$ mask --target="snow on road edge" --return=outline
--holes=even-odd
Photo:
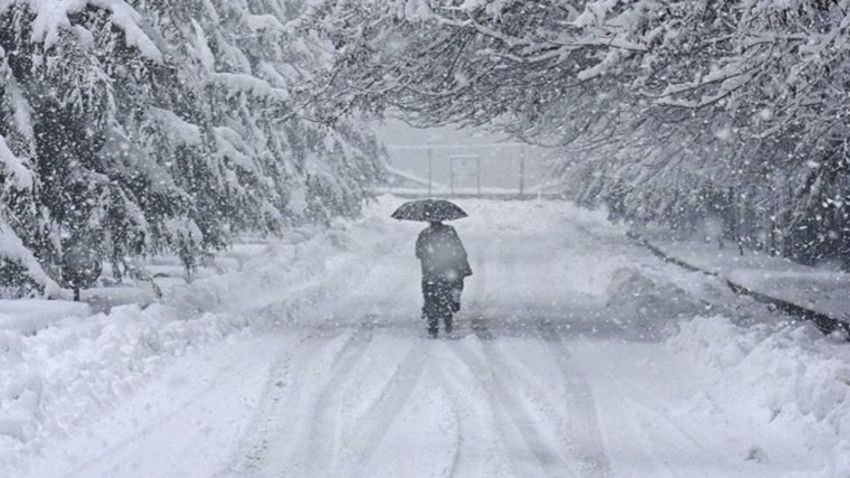
[[[666,345],[712,375],[711,385],[705,395],[694,397],[695,402],[704,401],[705,408],[694,403],[692,410],[711,410],[714,403],[732,413],[736,419],[752,422],[760,428],[798,431],[795,435],[811,451],[824,454],[827,460],[819,475],[824,478],[850,476],[850,353],[845,342],[839,338],[824,337],[811,325],[785,325],[763,324],[744,328],[723,316],[698,317],[680,322],[678,332],[667,339]],[[759,444],[754,443],[747,459],[762,460],[770,459]]]
[[[15,467],[18,461],[38,452],[48,439],[69,435],[130,396],[164,368],[165,362],[201,345],[210,345],[237,334],[250,334],[291,318],[298,310],[319,300],[334,283],[323,280],[328,275],[336,276],[356,274],[345,258],[361,255],[356,251],[345,253],[354,244],[371,245],[366,241],[352,241],[351,237],[383,237],[380,223],[367,219],[355,222],[337,221],[328,229],[307,229],[292,232],[287,239],[268,245],[263,252],[248,261],[240,270],[204,278],[177,289],[162,302],[143,309],[136,305],[114,307],[110,313],[83,317],[72,315],[51,322],[50,326],[34,335],[12,329],[0,330],[0,474]]]

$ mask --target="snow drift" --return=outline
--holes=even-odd
[[[667,345],[708,371],[712,385],[703,397],[695,397],[696,402],[713,402],[724,409],[734,411],[736,419],[753,423],[753,429],[795,430],[795,435],[814,453],[823,453],[826,463],[819,476],[826,477],[850,476],[850,361],[850,351],[843,340],[823,336],[811,325],[787,325],[763,324],[744,328],[725,316],[692,318],[679,323],[679,331],[667,340]],[[771,450],[782,450],[783,444],[775,442],[773,448],[765,444],[754,444],[750,459],[770,459]],[[701,407],[710,414],[713,406]],[[761,439],[770,444],[770,435]]]
[[[26,314],[0,315],[0,463],[11,464],[13,459],[35,453],[48,437],[66,436],[132,393],[159,371],[167,358],[182,355],[190,348],[218,342],[229,336],[259,331],[298,315],[302,318],[321,313],[317,307],[320,299],[335,292],[340,282],[362,273],[362,266],[349,259],[362,255],[362,251],[345,252],[355,244],[351,237],[382,235],[373,222],[351,223],[337,220],[328,230],[309,227],[293,232],[286,241],[271,243],[233,272],[205,277],[187,286],[175,288],[164,301],[143,309],[137,305],[116,306],[109,314],[88,315],[86,306],[72,306],[65,302],[40,301]]]

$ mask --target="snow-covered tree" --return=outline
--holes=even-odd
[[[392,107],[406,114],[411,122],[426,125],[450,122],[491,126],[524,140],[561,149],[560,170],[578,182],[582,198],[591,202],[601,199],[617,202],[618,213],[633,221],[659,220],[683,228],[701,214],[723,215],[729,238],[807,259],[847,247],[846,202],[848,107],[850,1],[842,0],[767,0],[708,2],[703,0],[639,1],[594,0],[462,1],[438,0],[345,0],[322,2],[316,9],[314,27],[327,32],[339,51],[332,78],[334,101],[380,112]],[[788,180],[778,195],[774,186]]]
[[[127,259],[160,251],[176,251],[190,270],[211,250],[225,246],[238,231],[249,230],[280,233],[297,222],[356,212],[369,184],[379,176],[381,151],[370,133],[358,130],[343,116],[332,126],[315,123],[301,97],[331,65],[322,36],[308,36],[296,26],[306,9],[298,0],[269,0],[261,2],[224,1],[94,0],[55,2],[36,0],[1,0],[0,5],[0,227],[0,263],[26,290],[8,285],[9,295],[52,292],[68,268],[98,269],[107,260],[118,277],[132,271]]]

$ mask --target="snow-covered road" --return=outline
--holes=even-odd
[[[713,370],[667,343],[662,329],[689,307],[705,307],[704,298],[733,301],[710,279],[667,266],[625,239],[621,230],[606,223],[600,214],[581,211],[563,203],[461,202],[471,217],[455,224],[468,249],[475,275],[469,280],[456,332],[431,341],[420,318],[419,272],[412,248],[419,225],[384,220],[397,201],[385,198],[371,208],[363,221],[338,238],[340,253],[325,258],[321,280],[302,284],[309,301],[276,326],[230,337],[219,344],[191,349],[183,356],[171,359],[155,379],[80,432],[46,443],[42,452],[23,467],[30,476],[120,477],[345,477],[455,476],[584,477],[778,476],[820,470],[831,451],[811,449],[794,423],[776,428],[757,411],[713,395],[718,378]],[[233,314],[267,314],[283,309],[294,289],[281,290],[278,302],[267,300],[273,281],[261,295],[262,306],[252,310],[248,296]],[[649,296],[625,300],[616,294],[635,294],[635,275],[668,278],[679,287],[673,293],[647,279]]]

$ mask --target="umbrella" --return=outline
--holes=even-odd
[[[400,207],[392,214],[392,218],[400,220],[407,220],[428,222],[433,221],[448,221],[463,218],[469,216],[460,207],[453,203],[446,200],[425,199],[407,202]]]

